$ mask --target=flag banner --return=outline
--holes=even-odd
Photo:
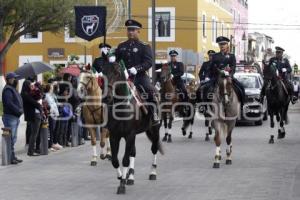
[[[106,7],[102,6],[75,6],[75,14],[76,18],[75,31],[76,36],[77,36],[85,40],[90,41],[95,39],[99,37],[105,36],[106,32],[106,17],[107,13],[106,11]]]

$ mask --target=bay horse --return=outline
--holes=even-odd
[[[79,84],[77,90],[81,97],[84,97],[84,103],[82,103],[82,113],[84,120],[84,125],[86,125],[89,133],[90,133],[91,137],[92,153],[93,151],[91,162],[91,166],[97,166],[97,159],[96,136],[97,126],[104,123],[103,114],[103,109],[101,101],[101,89],[98,84],[97,77],[89,71],[82,71],[79,77]],[[111,157],[111,150],[109,140],[109,131],[105,128],[101,127],[100,148],[100,159],[104,160],[105,158],[110,159]],[[105,154],[105,144],[107,144],[106,155]]]
[[[231,157],[232,153],[232,132],[235,126],[236,121],[240,114],[240,102],[236,93],[233,86],[232,77],[229,76],[227,71],[221,70],[218,72],[218,76],[212,102],[213,106],[208,107],[211,116],[213,116],[212,122],[212,126],[215,130],[215,136],[214,140],[216,145],[215,159],[214,160],[213,168],[220,168],[221,152],[221,139],[222,133],[226,137],[226,141],[227,145],[226,154],[227,155],[226,162],[227,165],[232,165],[232,159]]]
[[[165,135],[162,140],[164,142],[172,143],[172,136],[170,132],[171,130],[175,114],[175,109],[173,109],[174,105],[178,102],[179,102],[179,98],[176,91],[176,87],[174,85],[172,81],[172,77],[171,70],[168,64],[164,64],[161,69],[160,81],[161,83],[161,88],[160,92],[161,96],[161,120],[164,124],[165,131]]]
[[[190,131],[188,137],[190,139],[192,138],[193,132],[194,119],[196,112],[196,107],[197,99],[196,90],[197,86],[194,80],[192,81],[191,81],[187,87],[187,91],[189,96],[189,102],[191,106],[192,107],[188,107],[186,115],[183,119],[183,124],[181,129],[182,131],[183,136],[185,136],[187,132],[187,130],[190,126]]]
[[[107,91],[107,96],[103,98],[103,102],[106,106],[107,110],[107,127],[110,133],[110,139],[112,154],[112,164],[117,172],[117,178],[121,181],[116,194],[125,194],[126,190],[125,185],[134,185],[134,165],[136,153],[135,141],[136,135],[145,132],[148,138],[152,142],[151,150],[153,154],[153,158],[149,180],[156,180],[157,174],[157,152],[163,153],[162,144],[161,146],[159,132],[160,128],[160,124],[152,124],[151,116],[151,112],[145,112],[134,94],[134,92],[127,80],[127,72],[123,63],[121,64],[116,62],[112,63],[109,63],[103,66],[103,73],[107,78],[104,86]],[[118,156],[120,141],[123,137],[125,140],[125,151],[122,162],[123,168],[122,172],[119,163]]]
[[[266,85],[266,94],[268,111],[270,118],[270,124],[271,128],[274,128],[274,116],[276,116],[276,120],[278,124],[278,139],[281,139],[285,137],[286,132],[284,126],[284,121],[287,125],[288,123],[288,110],[290,99],[289,94],[288,96],[288,91],[282,79],[283,78],[276,74],[279,74],[278,70],[273,67],[274,66],[268,66],[270,67],[266,67],[265,71],[271,78]],[[272,133],[269,140],[270,145],[274,143],[274,136]],[[283,72],[283,76],[285,75]]]

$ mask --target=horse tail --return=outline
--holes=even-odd
[[[159,135],[158,133],[157,144],[156,143],[158,150],[162,156],[163,154],[164,156],[164,149],[159,137]],[[154,142],[154,138],[153,137],[152,131],[146,131],[147,138],[153,143]]]

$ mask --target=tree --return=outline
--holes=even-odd
[[[12,45],[22,36],[29,33],[44,32],[48,31],[53,32],[58,32],[67,25],[74,22],[74,14],[73,12],[74,2],[79,3],[79,0],[75,1],[71,0],[0,0],[0,75],[2,72],[2,66],[4,58],[6,54]]]

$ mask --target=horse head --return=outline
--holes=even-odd
[[[170,68],[168,64],[163,64],[162,69],[161,67],[161,72],[160,79],[161,83],[165,83],[166,82],[172,78],[172,76]]]
[[[227,105],[230,103],[230,100],[233,94],[233,86],[232,79],[230,75],[230,69],[228,68],[223,69],[225,70],[219,70],[218,76],[218,80],[217,82],[219,90],[219,97],[221,97],[223,103],[224,102],[226,106]]]
[[[86,71],[82,70],[79,77],[79,83],[77,88],[78,94],[82,97],[84,97],[88,95],[91,96],[93,93],[93,91],[100,89],[97,81],[95,75],[93,75],[91,71]]]
[[[106,98],[103,100],[107,103],[112,103],[114,98],[116,97],[116,95],[120,96],[124,96],[123,92],[124,90],[124,86],[126,85],[127,77],[127,71],[125,66],[123,62],[121,61],[120,63],[116,62],[108,63],[107,64],[103,66],[103,75],[106,76],[106,81],[104,84],[104,88],[107,89]]]

